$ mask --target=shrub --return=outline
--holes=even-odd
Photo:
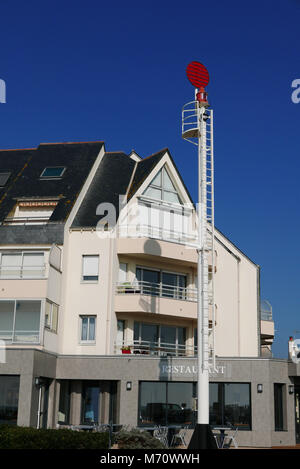
[[[117,444],[119,449],[165,449],[164,445],[157,439],[152,436],[149,432],[145,431],[141,431],[137,429],[132,429],[134,430],[128,431],[122,430],[115,435],[114,439],[114,443]]]
[[[67,429],[61,429],[57,430],[53,429],[38,429],[23,427],[4,425],[0,425],[0,449],[108,449],[109,437],[108,432],[78,432]]]

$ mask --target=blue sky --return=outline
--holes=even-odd
[[[193,88],[186,79],[185,68],[190,61],[197,60],[205,64],[210,73],[211,81],[207,89],[215,115],[215,174],[216,225],[251,258],[261,266],[261,295],[272,303],[276,328],[276,337],[273,349],[275,356],[287,357],[287,338],[300,328],[299,307],[300,275],[299,231],[300,227],[299,206],[300,106],[291,101],[292,81],[300,77],[300,0],[241,2],[237,0],[202,0],[183,2],[165,0],[148,2],[128,1],[16,1],[1,3],[1,49],[0,76],[7,84],[7,104],[0,104],[0,148],[35,147],[41,142],[104,140],[108,151],[121,150],[129,153],[134,148],[142,157],[168,147],[193,197],[197,198],[196,153],[193,147],[181,139],[181,106],[193,98]]]

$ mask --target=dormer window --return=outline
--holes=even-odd
[[[13,209],[4,220],[4,224],[47,224],[58,203],[58,200],[48,200],[44,199],[40,200],[35,199],[33,200],[19,200]]]
[[[66,167],[46,167],[43,171],[40,176],[40,178],[45,179],[61,178],[62,176],[65,171]]]
[[[163,201],[171,203],[180,204],[182,203],[177,191],[165,167],[163,167],[161,171],[155,176],[148,187],[145,191],[143,195],[153,199],[157,199]]]
[[[11,173],[12,172],[0,172],[0,187],[4,187],[8,181],[10,177]]]

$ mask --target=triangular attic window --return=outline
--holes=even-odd
[[[183,204],[174,185],[165,167],[163,167],[157,174],[144,192],[143,196],[144,195],[151,198],[160,200],[171,203]]]

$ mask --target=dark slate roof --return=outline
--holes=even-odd
[[[14,178],[10,178],[2,193],[0,200],[0,222],[4,219],[13,208],[17,200],[23,198],[46,198],[59,197],[60,199],[50,219],[50,222],[64,222],[68,216],[104,143],[102,142],[88,142],[84,143],[71,143],[41,144],[37,149],[31,150],[19,150],[14,152],[8,151],[0,151],[0,168],[7,169],[14,168]],[[40,176],[45,167],[50,167],[53,166],[61,166],[67,167],[61,179],[41,180]]]
[[[163,156],[168,152],[168,148],[166,148],[154,154],[149,156],[138,162],[134,177],[129,190],[128,195],[128,200],[132,198],[132,197],[137,191],[142,184]]]
[[[104,155],[93,180],[73,222],[72,227],[95,227],[102,216],[96,215],[96,209],[100,203],[110,203],[115,206],[117,219],[119,214],[119,195],[125,195],[127,191],[136,162],[124,153],[120,152],[111,152]]]
[[[164,155],[168,153],[176,169],[176,166],[169,153],[167,148],[166,148],[137,162],[124,153],[120,152],[115,152],[105,153],[93,180],[72,224],[72,228],[85,228],[96,227],[97,223],[101,220],[102,216],[96,214],[97,207],[101,203],[109,203],[113,204],[116,210],[116,220],[118,220],[119,210],[119,195],[123,195],[128,194],[128,201],[132,198],[142,184]]]
[[[5,172],[11,174],[5,186],[0,188],[0,203],[4,195],[8,190],[14,183],[19,174],[24,170],[26,165],[28,164],[34,153],[36,149],[25,149],[21,150],[0,150],[0,173]]]

